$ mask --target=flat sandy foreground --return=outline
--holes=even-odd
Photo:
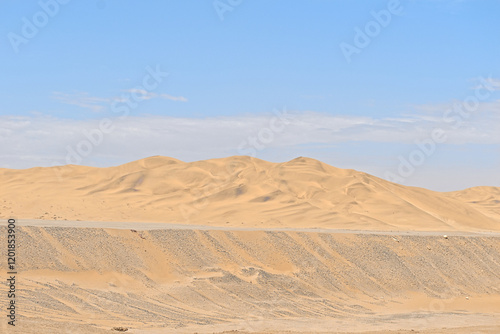
[[[120,223],[20,220],[17,225],[18,260],[17,290],[17,325],[14,329],[2,320],[1,333],[120,333],[114,327],[128,328],[127,333],[433,333],[500,333],[500,232],[448,232],[364,231],[296,228],[246,228],[180,225],[153,223]],[[5,243],[6,227],[2,224],[0,242]],[[0,292],[3,301],[7,291],[3,284]],[[1,271],[6,272],[4,260]]]

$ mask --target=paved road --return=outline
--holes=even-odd
[[[441,236],[445,235],[452,236],[485,237],[500,237],[500,232],[473,232],[451,231],[385,231],[363,230],[334,229],[314,228],[264,228],[226,227],[199,225],[176,224],[166,223],[134,222],[103,222],[81,221],[51,220],[33,220],[21,219],[17,221],[17,226],[54,227],[69,227],[92,228],[126,229],[145,230],[183,230],[187,229],[198,230],[246,231],[263,231],[304,232],[348,234],[361,234],[411,236]],[[6,224],[4,220],[0,226]]]

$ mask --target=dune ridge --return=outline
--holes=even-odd
[[[427,230],[500,231],[500,189],[493,187],[479,187],[456,192],[442,193],[421,188],[402,186],[359,171],[337,168],[313,159],[301,157],[282,163],[273,163],[247,156],[237,156],[186,163],[170,157],[155,156],[114,167],[102,168],[71,165],[21,170],[0,169],[0,195],[3,199],[0,208],[0,219],[15,217],[25,219],[158,222],[220,226],[336,228],[382,230]]]

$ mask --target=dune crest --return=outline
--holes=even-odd
[[[34,168],[23,170],[0,169],[1,195],[4,199],[0,207],[0,218],[17,217],[27,219],[158,222],[220,226],[333,228],[378,230],[481,231],[500,231],[500,189],[493,187],[478,187],[457,192],[443,193],[395,184],[368,174],[349,169],[340,169],[310,158],[301,157],[282,163],[273,163],[247,156],[237,156],[186,163],[170,157],[155,156],[114,167],[98,168],[72,165],[46,168]]]
[[[474,187],[466,189],[461,191],[449,192],[448,194],[449,196],[464,202],[482,212],[487,216],[500,221],[500,187],[495,187],[481,186],[479,187]]]

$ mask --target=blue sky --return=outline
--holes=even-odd
[[[477,185],[500,185],[497,171],[500,166],[499,110],[500,102],[500,26],[498,22],[499,1],[289,1],[239,0],[201,1],[151,1],[143,2],[118,0],[72,1],[0,1],[0,98],[0,167],[21,168],[70,163],[98,166],[108,166],[159,154],[190,161],[246,153],[252,136],[265,135],[276,110],[284,110],[293,115],[282,131],[276,131],[254,150],[256,157],[272,161],[285,161],[298,156],[309,156],[339,167],[357,169],[405,184],[422,186],[438,190],[454,190]],[[83,130],[92,132],[103,118],[113,121],[113,130],[77,158],[68,159],[68,153],[86,139]],[[448,137],[421,161],[409,158],[419,157],[416,140],[425,141],[437,127]],[[475,97],[476,103],[459,126],[444,116],[453,104],[459,105]],[[148,72],[147,68],[170,73],[154,90],[145,90],[142,83]],[[142,98],[126,117],[119,117],[111,106],[124,102],[134,92]],[[413,173],[400,173],[401,157],[412,165]],[[348,44],[358,51],[346,57],[341,48]],[[365,46],[355,42],[359,30],[365,35]],[[375,19],[377,15],[384,17],[383,25]],[[477,88],[487,92],[477,98]]]

